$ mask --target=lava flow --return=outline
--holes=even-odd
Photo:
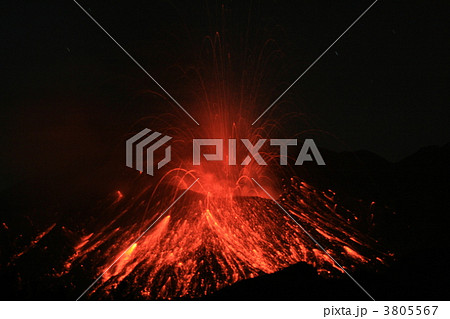
[[[341,276],[343,272],[272,200],[256,196],[238,197],[220,197],[189,191],[137,242],[133,242],[167,207],[173,199],[157,195],[152,217],[139,216],[136,212],[145,208],[145,193],[127,202],[127,195],[117,194],[117,199],[110,208],[121,212],[97,233],[88,234],[80,240],[73,256],[67,261],[64,273],[70,273],[74,268],[83,267],[93,270],[95,277],[103,275],[87,294],[88,298],[96,299],[115,298],[170,299],[182,297],[201,297],[241,280],[255,277],[262,274],[275,272],[295,263],[304,262],[313,265],[322,276],[329,277]],[[349,221],[357,216],[335,203],[331,192],[320,192],[309,185],[297,179],[291,179],[279,201],[313,237],[326,248],[328,253],[347,269],[352,270],[361,265],[370,263],[370,267],[379,267],[383,262],[384,255],[375,249],[376,242],[356,230]]]

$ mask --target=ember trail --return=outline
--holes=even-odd
[[[134,244],[123,256],[100,280],[85,297],[91,299],[139,298],[146,299],[171,299],[181,297],[200,297],[242,280],[273,272],[299,262],[305,262],[314,266],[319,274],[327,278],[343,275],[342,270],[301,231],[271,200],[257,196],[218,197],[208,193],[202,193],[200,185],[198,191],[190,191],[138,242]],[[383,264],[384,255],[377,251],[375,241],[357,231],[351,224],[359,217],[334,201],[334,193],[319,191],[298,179],[291,179],[284,189],[279,201],[327,250],[330,255],[350,270],[360,267],[378,268]],[[60,275],[68,275],[81,267],[90,271],[92,279],[102,273],[128,248],[139,233],[151,224],[172,198],[166,198],[166,192],[156,196],[156,205],[145,215],[139,214],[148,204],[143,200],[148,195],[149,189],[137,198],[128,198],[126,194],[119,194],[106,216],[110,216],[113,211],[118,215],[98,232],[86,234],[79,242],[74,253],[66,262],[65,269]]]

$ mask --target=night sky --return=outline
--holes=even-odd
[[[149,90],[160,92],[157,86],[70,0],[60,1],[11,1],[1,5],[0,31],[1,77],[1,146],[3,150],[0,165],[1,188],[32,177],[101,166],[115,149],[123,147],[123,137],[140,118],[159,112],[145,92]],[[368,150],[392,161],[397,161],[427,145],[442,145],[450,141],[448,96],[449,50],[448,1],[380,1],[292,88],[286,98],[291,103],[282,103],[274,107],[272,114],[287,112],[303,112],[312,127],[324,132],[317,146],[334,150]],[[371,1],[268,1],[249,3],[241,1],[79,1],[183,106],[195,116],[203,111],[192,105],[185,92],[191,85],[178,77],[177,66],[196,66],[205,36],[218,32],[224,33],[233,52],[240,52],[242,42],[255,50],[267,39],[274,39],[279,57],[275,65],[268,65],[265,74],[273,85],[267,99],[272,101],[289,85],[370,5]],[[175,105],[167,102],[164,110],[184,116]],[[288,129],[294,132],[304,128],[290,123]],[[269,105],[260,105],[261,112]]]

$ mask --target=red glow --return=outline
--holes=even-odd
[[[251,179],[256,179],[319,242],[326,248],[329,254],[349,270],[370,263],[373,268],[381,265],[385,256],[376,249],[376,242],[352,226],[358,215],[336,203],[333,191],[322,192],[296,178],[290,178],[282,190],[279,184],[282,176],[293,176],[288,172],[280,170],[277,155],[262,149],[260,153],[269,165],[261,166],[252,161],[247,165],[228,165],[228,160],[217,162],[203,161],[200,166],[192,166],[191,150],[193,138],[248,139],[254,144],[257,139],[269,137],[280,123],[268,121],[261,127],[254,127],[250,124],[255,117],[250,110],[255,110],[256,94],[242,94],[243,88],[238,89],[236,94],[223,82],[236,83],[230,75],[217,71],[211,75],[203,77],[198,86],[206,91],[196,106],[204,112],[196,117],[202,125],[193,128],[190,122],[175,120],[171,115],[161,116],[158,122],[168,126],[158,130],[173,138],[172,167],[167,169],[155,185],[137,183],[132,191],[127,191],[127,197],[117,190],[115,202],[98,219],[105,221],[94,233],[83,237],[68,262],[71,267],[93,264],[94,279],[105,273],[86,295],[95,298],[114,298],[114,293],[149,299],[170,299],[183,296],[200,297],[242,280],[277,271],[295,263],[304,262],[314,266],[319,274],[326,277],[341,276],[343,271],[321,250],[310,239]],[[199,182],[157,222],[137,243],[133,243],[197,177]],[[237,162],[241,163],[248,153],[241,146],[237,150]],[[225,52],[215,52],[218,39],[211,39],[212,50],[219,55]],[[212,83],[207,89],[204,83]],[[121,256],[119,260],[109,268]]]
[[[96,234],[84,237],[76,249],[76,253],[70,261],[72,265],[79,263],[87,256],[98,256],[95,251],[102,250],[101,258],[95,257],[94,261],[98,263],[97,274],[101,274],[122,254],[122,258],[109,269],[89,294],[99,294],[106,297],[121,285],[128,293],[150,299],[168,299],[185,296],[198,297],[212,292],[243,279],[252,278],[264,273],[272,273],[298,262],[306,262],[314,266],[320,274],[326,277],[342,275],[342,270],[302,232],[271,200],[259,197],[228,197],[199,194],[192,192],[177,204],[136,243],[130,244],[155,218],[144,219],[141,224],[130,225],[121,229],[107,230],[121,221],[125,213],[130,215],[136,202],[127,203],[118,217]],[[330,208],[335,206],[332,193],[322,193],[305,183],[292,180],[290,187],[284,192],[280,200],[293,216],[320,242],[327,248],[327,252],[347,268],[351,269],[370,262],[372,266],[381,265],[384,255],[374,250],[375,241],[361,234]],[[171,200],[164,197],[154,208],[158,216]]]

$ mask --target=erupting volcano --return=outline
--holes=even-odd
[[[189,149],[193,138],[248,139],[254,146],[256,140],[273,136],[282,121],[265,119],[258,128],[250,125],[258,113],[257,105],[271,100],[266,94],[258,94],[258,87],[264,82],[263,67],[273,56],[264,54],[270,41],[264,44],[264,49],[257,60],[239,60],[246,68],[242,73],[233,72],[232,56],[218,34],[208,39],[211,46],[205,50],[212,58],[203,60],[201,68],[186,71],[186,75],[194,73],[197,110],[201,113],[193,113],[200,125],[196,125],[182,113],[183,121],[172,114],[159,115],[156,121],[145,125],[171,137],[173,154],[171,163],[151,181],[143,174],[137,176],[132,187],[117,192],[109,204],[98,208],[94,223],[83,228],[83,238],[78,239],[73,252],[57,275],[75,283],[81,276],[93,282],[80,297],[92,299],[121,299],[132,298],[155,299],[194,298],[205,296],[242,280],[274,272],[302,261],[311,265],[326,278],[343,276],[344,272],[333,259],[350,271],[361,267],[375,269],[384,264],[386,255],[380,252],[376,241],[358,230],[355,222],[370,211],[370,204],[366,205],[366,211],[351,211],[339,202],[332,191],[320,191],[297,177],[293,170],[283,169],[278,165],[279,156],[263,147],[260,151],[268,165],[258,165],[254,159],[243,160],[248,152],[240,143],[237,148],[237,165],[230,165],[226,156],[223,162],[203,162],[198,166],[192,165]],[[264,191],[268,190],[304,229],[300,228]],[[305,230],[326,249],[326,253],[309,237]],[[204,61],[212,61],[212,65],[204,65]],[[263,189],[253,181],[260,181]]]
[[[104,221],[111,218],[108,224],[95,231],[84,236],[75,248],[75,252],[65,264],[65,270],[57,276],[78,272],[81,268],[88,269],[92,280],[105,273],[85,296],[91,299],[137,298],[148,299],[170,299],[182,297],[201,297],[241,280],[267,273],[272,273],[299,262],[312,264],[323,277],[341,276],[343,272],[290,218],[283,213],[272,200],[257,196],[235,197],[218,197],[189,190],[138,242],[133,243],[137,236],[152,224],[174,198],[176,191],[167,199],[167,190],[152,199],[156,203],[149,209],[145,198],[150,195],[148,190],[133,198],[128,198],[127,194],[117,193],[117,197],[100,220]],[[359,216],[335,202],[333,192],[321,192],[298,179],[291,179],[285,186],[280,202],[316,240],[326,247],[328,253],[347,269],[352,270],[360,266],[374,268],[381,266],[385,256],[376,249],[378,243],[359,232],[351,225]],[[119,260],[110,268],[109,267],[120,256]]]
[[[109,200],[93,210],[91,222],[84,222],[76,233],[65,229],[74,246],[70,253],[59,266],[54,266],[52,276],[70,284],[85,299],[158,299],[197,298],[208,295],[242,280],[276,272],[300,261],[312,265],[320,275],[328,279],[346,275],[341,266],[350,272],[359,268],[377,269],[385,263],[386,255],[382,253],[376,240],[364,234],[358,227],[358,220],[371,214],[369,203],[360,211],[352,211],[339,201],[331,190],[323,191],[308,184],[292,169],[279,165],[280,155],[263,146],[259,151],[264,158],[263,165],[248,156],[249,145],[255,145],[257,140],[278,139],[284,117],[292,117],[290,113],[273,119],[270,112],[253,127],[254,121],[262,111],[260,105],[269,106],[275,97],[263,91],[274,81],[272,76],[267,76],[267,64],[276,67],[279,54],[272,40],[263,40],[259,54],[247,47],[236,51],[223,37],[217,32],[205,39],[197,68],[189,67],[182,70],[185,89],[176,91],[185,95],[193,117],[169,95],[178,107],[178,113],[152,115],[136,124],[132,129],[141,131],[145,120],[145,126],[170,137],[172,157],[170,162],[152,178],[128,169],[126,174],[134,179],[129,187],[120,188]],[[193,138],[218,139],[231,143],[239,140],[248,142],[245,146],[241,143],[223,146],[236,152],[231,160],[226,154],[221,162],[203,161],[195,166],[189,154]],[[35,241],[41,240],[49,232],[43,232]],[[215,152],[205,146],[204,154]]]
[[[2,300],[145,300],[236,301],[449,300],[449,249],[450,131],[448,127],[448,58],[447,9],[433,0],[414,4],[395,1],[142,1],[75,1],[53,1],[51,7],[40,1],[14,1],[2,9],[2,121],[0,181],[0,277]]]

